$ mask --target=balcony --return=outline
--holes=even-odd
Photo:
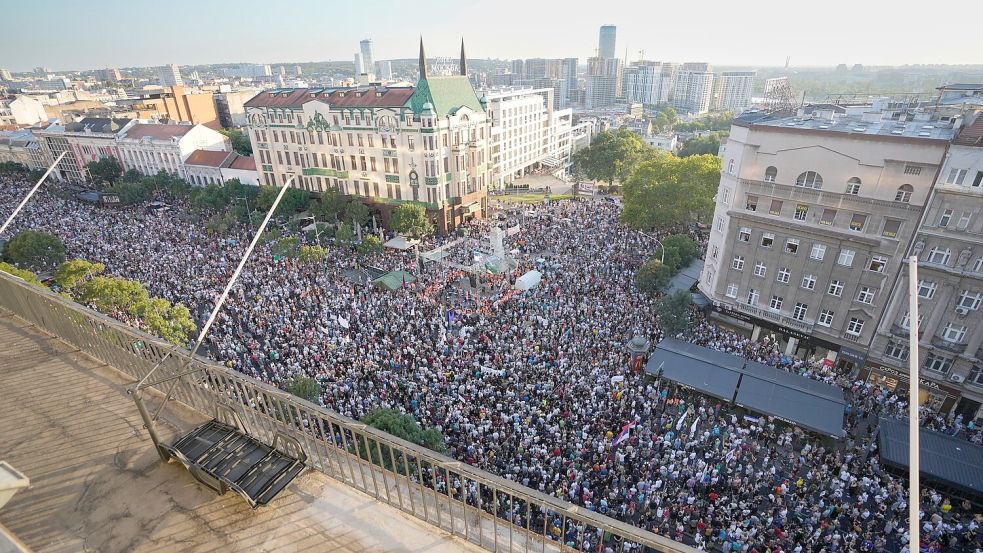
[[[890,333],[895,336],[906,339],[908,339],[910,332],[909,328],[903,327],[896,323],[893,323],[890,328]],[[918,335],[919,339],[921,339],[924,332],[923,330],[919,330]]]
[[[976,359],[983,360],[983,347],[979,347],[981,348],[978,348],[974,356]]]
[[[952,353],[959,354],[964,353],[967,347],[967,344],[954,342],[947,340],[937,335],[932,337],[931,344],[936,347]]]

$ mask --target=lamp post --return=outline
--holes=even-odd
[[[639,232],[641,235],[654,240],[661,250],[660,264],[664,264],[665,250],[664,246],[659,239],[653,236],[647,234],[643,231],[640,230]]]

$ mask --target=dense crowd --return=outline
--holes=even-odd
[[[756,341],[716,327],[696,313],[688,339],[844,387],[851,406],[845,420],[849,438],[835,445],[781,423],[740,413],[732,406],[652,379],[630,369],[626,341],[639,334],[655,342],[663,338],[652,298],[635,290],[632,275],[656,250],[655,239],[618,224],[619,207],[607,203],[568,201],[525,207],[519,217],[471,223],[470,236],[485,236],[490,225],[521,226],[504,244],[517,265],[512,276],[484,275],[475,290],[461,271],[433,262],[418,271],[414,251],[389,251],[360,259],[347,247],[332,247],[318,264],[273,256],[267,243],[256,250],[207,339],[210,355],[236,370],[279,386],[297,374],[320,381],[323,406],[355,419],[380,406],[411,414],[425,427],[439,428],[453,457],[544,492],[706,550],[764,552],[900,551],[907,541],[905,482],[880,467],[875,437],[878,414],[903,415],[907,399],[840,374],[827,364],[783,355],[772,337]],[[41,191],[2,239],[28,227],[56,234],[64,240],[70,256],[106,264],[107,272],[144,282],[152,294],[187,304],[202,322],[250,240],[245,228],[210,234],[181,210],[153,213],[141,208],[111,209],[84,204]],[[922,497],[924,545],[939,551],[981,552],[981,517],[968,503],[925,488]],[[391,293],[352,279],[345,274],[365,265],[410,271],[421,278]],[[26,189],[25,182],[0,181],[0,216],[6,217]],[[941,414],[925,413],[924,424],[958,430],[979,443],[980,430]],[[599,536],[553,529],[553,537],[596,552]],[[510,286],[515,276],[534,268],[543,274],[541,285],[519,294]],[[475,243],[468,238],[447,248],[456,262],[471,261]],[[615,446],[612,439],[626,426],[630,437]],[[423,251],[446,242],[433,237],[420,246]],[[524,512],[498,513],[522,523]]]

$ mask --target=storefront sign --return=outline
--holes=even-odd
[[[862,352],[845,347],[841,347],[838,354],[838,357],[861,366],[865,363],[867,355]]]

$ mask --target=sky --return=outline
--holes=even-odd
[[[5,3],[0,38],[0,68],[23,72],[42,65],[58,71],[119,67],[247,62],[265,63],[351,60],[361,38],[373,39],[375,59],[415,58],[421,34],[429,55],[457,56],[461,37],[465,39],[469,58],[589,57],[595,52],[600,24],[617,25],[617,54],[636,61],[643,49],[645,59],[681,62],[701,61],[730,66],[782,66],[789,55],[792,66],[943,64],[983,64],[983,35],[970,24],[983,18],[983,0],[949,0],[939,13],[915,0],[769,0],[635,1],[447,0],[173,0],[153,4],[135,0],[36,0]]]

